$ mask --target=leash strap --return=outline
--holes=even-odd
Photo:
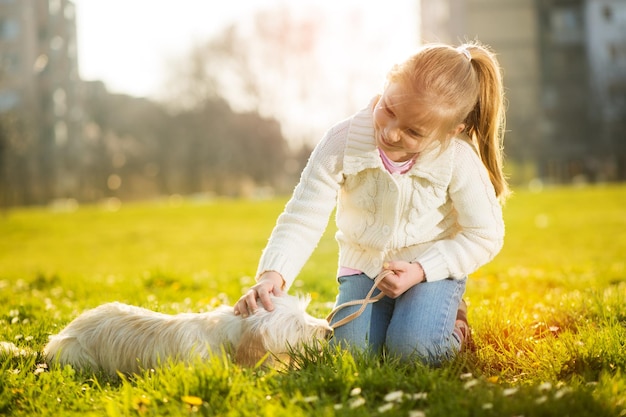
[[[330,326],[335,329],[355,319],[362,314],[368,304],[376,302],[385,296],[382,292],[373,297],[372,296],[373,293],[382,279],[383,279],[393,271],[387,270],[383,270],[375,279],[372,287],[364,299],[348,301],[334,308],[327,317],[326,320],[330,323],[336,313],[346,307],[357,305],[362,305],[358,310],[335,323]]]

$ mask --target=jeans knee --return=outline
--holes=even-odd
[[[400,341],[387,340],[386,347],[387,352],[392,356],[404,361],[418,361],[428,365],[438,366],[443,362],[452,358],[458,353],[459,347],[455,345],[455,341],[451,338],[442,341],[440,337],[436,339],[414,341],[398,340]]]

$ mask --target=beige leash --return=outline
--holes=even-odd
[[[355,319],[362,314],[368,304],[376,302],[385,296],[382,292],[373,297],[372,296],[373,293],[382,279],[383,279],[393,271],[389,270],[383,270],[375,279],[372,287],[364,299],[348,301],[334,308],[327,317],[326,320],[330,323],[332,319],[338,311],[346,307],[360,304],[361,306],[358,310],[335,323],[330,326],[334,329],[341,326]]]

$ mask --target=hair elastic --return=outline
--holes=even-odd
[[[458,52],[463,53],[468,60],[469,61],[471,61],[472,57],[470,52],[468,48],[465,46],[461,46],[457,48],[456,48]]]

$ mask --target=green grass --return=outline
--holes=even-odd
[[[582,188],[556,188],[537,193],[518,190],[505,207],[507,238],[501,255],[471,276],[466,294],[476,350],[461,354],[456,360],[437,369],[398,363],[392,358],[357,357],[327,348],[320,354],[308,352],[295,358],[300,368],[282,372],[259,369],[243,369],[222,358],[189,366],[177,364],[118,381],[99,375],[77,373],[69,367],[44,370],[40,354],[0,358],[0,414],[20,416],[127,416],[201,415],[208,416],[472,416],[626,416],[626,185]],[[0,213],[0,339],[39,352],[48,339],[83,310],[114,299],[170,313],[206,310],[222,302],[233,303],[252,282],[258,259],[285,199],[253,202],[229,201],[127,204],[114,213],[98,206],[83,207],[73,212],[55,212],[48,209],[21,209]],[[331,225],[291,292],[312,293],[311,314],[326,316],[335,297],[336,249]]]

